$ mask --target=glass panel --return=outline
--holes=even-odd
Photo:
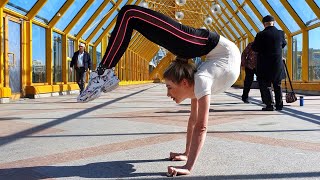
[[[75,1],[69,8],[65,13],[59,20],[55,27],[61,30],[64,30],[66,27],[77,14],[87,1],[85,0],[75,0]]]
[[[292,43],[292,64],[293,80],[301,80],[302,68],[302,34],[297,34],[299,35],[293,36]]]
[[[227,25],[232,29],[233,33],[235,33],[237,37],[237,38],[241,38],[240,37],[239,33],[238,33],[230,22],[228,22]]]
[[[104,0],[95,0],[93,3],[88,9],[82,16],[73,28],[71,29],[70,34],[74,35],[75,37],[78,34],[81,29],[94,13],[97,10]]]
[[[242,21],[251,33],[254,37],[255,36],[257,32],[256,32],[245,18],[242,14],[242,13],[238,11],[237,14],[238,16]]]
[[[255,24],[259,29],[259,30],[263,30],[264,28],[264,27],[260,20],[259,19],[248,5],[246,4],[243,8],[244,10],[249,16]]]
[[[37,1],[37,0],[11,0],[6,4],[5,8],[6,6],[7,8],[19,13],[23,15],[26,15],[34,5]]]
[[[67,51],[68,56],[67,61],[68,59],[67,63],[68,61],[68,69],[70,66],[70,64],[75,51],[74,42],[74,40],[70,38],[68,38],[67,45],[68,48]],[[68,72],[68,82],[75,82],[75,71],[72,71],[71,75],[69,70]]]
[[[233,38],[228,40],[234,41],[235,39],[228,29],[225,27],[223,28],[226,33],[231,37],[229,38]]]
[[[122,0],[121,4],[119,6],[120,10],[124,5],[127,5],[125,4],[129,1],[127,0]]]
[[[233,16],[232,20],[236,25],[238,28],[239,29],[241,29],[239,30],[243,33],[241,34],[246,34],[246,32],[245,31],[235,18]]]
[[[53,45],[53,60],[52,58],[53,64],[53,83],[62,82],[62,36],[59,34],[55,32],[53,32],[53,37],[52,41]]]
[[[267,0],[270,5],[277,13],[280,19],[284,22],[291,32],[294,32],[300,29],[300,28],[295,21],[282,4],[283,3],[279,3],[279,0]]]
[[[320,45],[319,41],[320,37],[320,27],[319,27],[309,31],[309,80],[311,81],[318,80],[319,82],[320,78]]]
[[[227,0],[228,3],[232,8],[234,10],[238,9],[237,8],[237,7],[233,2],[232,0]]]
[[[317,17],[312,10],[307,4],[304,0],[288,0],[288,1],[293,8],[297,13],[306,25],[309,26],[314,24],[320,21],[318,19]]]
[[[41,9],[35,18],[37,20],[46,24],[48,24],[51,20],[56,14],[66,1],[67,0],[48,0],[44,6]]]
[[[101,12],[91,25],[86,31],[82,37],[83,39],[87,39],[88,37],[94,30],[98,25],[103,18],[107,15],[109,11],[113,6],[111,3],[108,3],[106,7]]]
[[[220,8],[224,8],[222,9],[226,8],[225,4],[220,0],[218,0],[218,4],[222,7]]]
[[[244,1],[245,0],[237,0],[239,4],[242,4]]]
[[[261,2],[262,1],[252,0],[251,1],[257,9],[259,12],[263,17],[267,15],[270,15],[269,11],[267,10]],[[276,28],[281,30],[282,29],[276,22],[275,25]],[[262,24],[261,20],[260,21]]]
[[[101,54],[102,50],[101,47],[101,43],[99,43],[96,48],[96,53],[97,63],[97,67],[99,65],[102,59],[102,52]]]
[[[9,64],[8,62],[9,70],[9,84],[12,93],[21,93],[21,24],[13,21],[9,20],[8,25],[8,42],[9,40],[8,47],[8,58]]]
[[[32,82],[35,83],[43,83],[47,82],[46,79],[46,32],[45,28],[42,27],[34,24],[32,24],[32,70],[33,68],[32,75]]]
[[[115,11],[108,19],[103,26],[94,37],[92,40],[92,42],[95,42],[100,36],[107,28],[112,21],[114,19],[115,19],[118,13],[118,11]]]

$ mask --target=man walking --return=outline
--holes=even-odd
[[[71,74],[74,68],[76,72],[76,79],[80,89],[80,95],[84,89],[86,77],[86,73],[88,69],[91,73],[92,63],[89,53],[85,51],[85,44],[81,43],[79,45],[79,50],[75,52],[72,58],[72,60],[70,64],[70,72]]]
[[[257,34],[254,41],[252,45],[252,49],[258,53],[257,62],[257,73],[261,94],[263,102],[266,104],[266,107],[261,109],[264,111],[273,111],[274,109],[272,102],[272,92],[271,83],[273,86],[274,92],[275,94],[276,110],[282,110],[283,106],[281,85],[281,81],[285,78],[285,74],[284,67],[282,60],[282,50],[287,44],[285,40],[284,33],[283,31],[277,29],[274,25],[275,22],[273,16],[268,15],[262,18],[262,22],[265,28],[265,29]]]

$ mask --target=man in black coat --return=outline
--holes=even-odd
[[[85,51],[85,44],[81,43],[79,45],[79,50],[75,52],[72,58],[72,60],[70,64],[70,72],[71,74],[74,68],[76,72],[76,79],[80,89],[80,95],[84,89],[86,77],[86,72],[89,70],[91,73],[92,62],[89,53]]]
[[[273,86],[274,92],[275,94],[276,110],[282,110],[283,106],[281,84],[281,82],[285,77],[284,65],[282,59],[282,50],[287,44],[285,40],[284,33],[283,31],[277,29],[274,25],[275,22],[273,17],[267,14],[262,20],[265,29],[257,34],[253,43],[252,48],[254,51],[258,52],[257,63],[257,76],[259,83],[262,99],[262,100],[266,105],[266,107],[261,109],[264,111],[273,111],[274,109],[272,103],[272,92],[271,83]]]

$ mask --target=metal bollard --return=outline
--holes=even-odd
[[[300,106],[304,106],[304,97],[302,96],[300,96]]]

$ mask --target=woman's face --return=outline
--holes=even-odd
[[[174,101],[179,104],[181,102],[187,98],[189,97],[190,93],[190,89],[191,89],[189,84],[187,80],[183,80],[179,83],[174,83],[170,80],[165,79],[165,83],[167,88],[167,96],[173,99],[173,101]]]

